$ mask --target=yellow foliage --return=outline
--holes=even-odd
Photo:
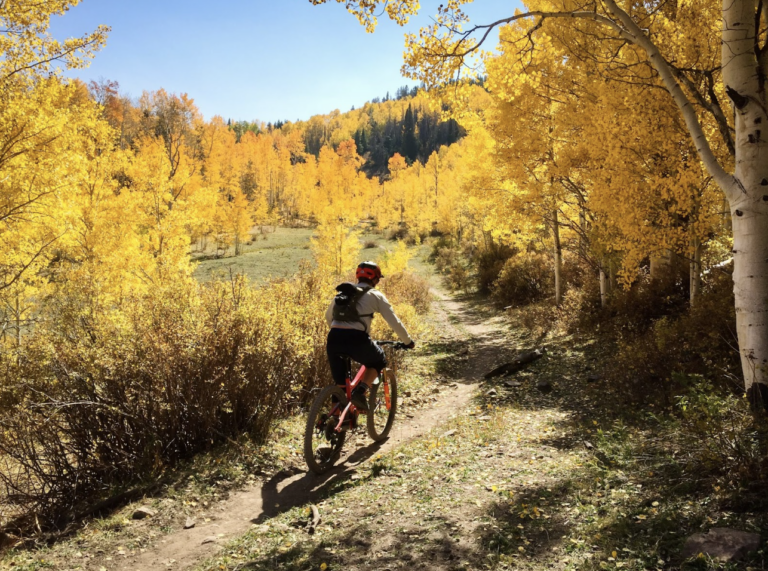
[[[323,216],[323,220],[317,228],[315,237],[311,241],[311,248],[318,267],[329,272],[334,276],[339,277],[351,271],[357,264],[361,246],[359,238],[360,232],[349,227],[332,209],[328,209]]]
[[[407,268],[409,260],[413,257],[413,253],[403,241],[399,240],[395,249],[384,254],[379,262],[383,275],[388,276],[404,272]]]

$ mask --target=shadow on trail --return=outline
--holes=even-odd
[[[352,485],[351,477],[356,473],[356,467],[376,454],[387,441],[374,442],[357,449],[342,462],[325,474],[319,475],[309,472],[305,472],[298,475],[279,473],[266,482],[261,488],[262,502],[262,513],[251,522],[260,524],[293,508],[327,498],[344,491]]]
[[[438,524],[439,531],[428,532],[418,529],[404,530],[382,536],[377,533],[377,527],[368,523],[362,523],[338,538],[338,547],[329,547],[323,544],[316,545],[298,544],[286,551],[273,551],[244,564],[240,569],[264,571],[278,569],[293,571],[319,568],[320,563],[326,563],[329,569],[344,569],[348,571],[381,570],[400,568],[413,569],[460,569],[462,562],[477,561],[478,552],[451,531],[462,522],[442,516],[434,519]]]

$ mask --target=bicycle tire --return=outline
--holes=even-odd
[[[346,430],[342,430],[339,434],[331,431],[335,422],[334,417],[330,416],[323,422],[324,428],[320,429],[322,415],[330,413],[334,396],[337,400],[342,411],[347,403],[345,391],[338,386],[332,385],[323,388],[311,405],[308,415],[304,436],[304,457],[309,469],[316,474],[322,474],[329,470],[339,458],[346,438]],[[323,452],[319,452],[326,449],[319,447],[315,448],[313,444],[322,444],[324,440],[331,443],[329,449]]]
[[[386,439],[392,427],[395,417],[397,409],[397,381],[393,372],[385,369],[382,373],[378,383],[373,385],[370,390],[369,399],[369,411],[367,415],[367,430],[368,434],[376,443]],[[385,395],[388,388],[390,405],[389,409],[386,408],[386,399]]]

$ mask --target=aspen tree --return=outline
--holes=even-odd
[[[530,9],[488,24],[469,26],[460,7],[469,0],[453,0],[440,8],[435,25],[407,37],[406,72],[429,85],[438,84],[460,72],[466,61],[475,54],[493,28],[524,19],[533,23],[520,40],[521,54],[534,50],[536,34],[545,25],[582,30],[593,37],[599,29],[606,53],[624,44],[637,49],[676,104],[701,161],[728,200],[733,222],[734,280],[739,345],[745,386],[754,402],[762,399],[768,405],[768,190],[768,141],[764,133],[768,118],[765,83],[768,76],[768,46],[765,41],[768,24],[768,6],[759,0],[724,0],[720,6],[720,18],[713,17],[714,2],[691,2],[672,9],[672,19],[655,3],[631,3],[619,5],[613,0],[605,0],[581,6],[566,2],[529,1]],[[686,52],[682,41],[664,42],[670,29],[696,44],[697,37],[720,39],[722,47],[719,65],[699,72],[697,62],[690,57],[696,50]],[[370,31],[376,26],[375,13],[382,3],[359,0],[347,2],[347,6]],[[396,4],[386,3],[388,17],[400,22],[406,21],[419,7],[418,2],[404,0]],[[735,119],[732,126],[717,91],[727,93]],[[718,154],[718,146],[730,150],[730,158]],[[720,30],[716,35],[710,32],[719,24]]]

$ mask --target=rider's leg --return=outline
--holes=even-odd
[[[366,387],[370,388],[379,374],[379,371],[372,367],[370,367],[365,370],[363,377],[361,379],[361,383],[365,385]]]
[[[326,348],[329,365],[334,383],[343,387],[345,385],[349,364],[348,359],[344,353],[346,347],[348,343],[346,330],[331,329],[328,335]]]

